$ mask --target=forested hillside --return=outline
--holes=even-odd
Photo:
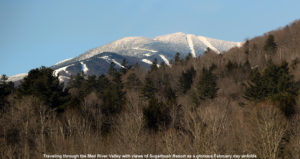
[[[42,154],[165,154],[256,154],[258,158],[266,159],[285,158],[298,159],[300,154],[300,100],[299,96],[300,80],[300,20],[289,25],[256,38],[247,40],[241,47],[236,47],[222,54],[217,54],[208,48],[204,54],[196,58],[191,55],[182,58],[178,52],[170,67],[163,63],[159,64],[154,60],[150,70],[145,70],[137,64],[133,66],[126,65],[120,69],[115,69],[115,64],[111,63],[108,74],[99,76],[87,76],[83,73],[73,77],[67,86],[59,83],[58,77],[53,76],[53,70],[43,67],[31,70],[28,75],[18,87],[14,87],[12,82],[8,82],[6,77],[2,76],[0,86],[0,158],[42,158]]]

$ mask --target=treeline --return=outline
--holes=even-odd
[[[28,75],[18,87],[14,87],[13,83],[7,81],[7,76],[2,76],[0,83],[0,152],[1,158],[41,158],[42,154],[73,154],[86,153],[109,154],[115,153],[124,154],[255,154],[260,158],[299,158],[300,143],[299,86],[300,79],[299,52],[299,32],[300,25],[298,21],[282,29],[251,40],[247,40],[241,48],[234,48],[223,54],[216,54],[210,48],[201,56],[194,58],[190,55],[182,58],[178,52],[170,66],[163,64],[158,65],[156,59],[148,71],[138,65],[128,66],[124,60],[122,69],[115,69],[113,62],[107,74],[99,76],[87,76],[83,73],[73,76],[67,86],[59,82],[58,77],[53,76],[53,70],[43,67],[31,70]]]

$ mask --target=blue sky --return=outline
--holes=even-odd
[[[300,0],[242,0],[25,0],[0,0],[0,74],[12,75],[29,71],[30,69],[42,66],[50,66],[64,59],[74,57],[92,48],[97,47],[126,36],[137,36],[154,37],[163,34],[167,34],[177,32],[182,32],[200,35],[224,40],[235,41],[242,41],[247,38],[251,38],[286,25],[300,18]]]

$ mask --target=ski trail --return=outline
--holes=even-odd
[[[191,52],[194,58],[195,57],[196,57],[195,49],[194,48],[194,44],[193,43],[191,34],[187,34],[186,38]]]
[[[101,56],[103,57],[98,57],[106,60],[106,62],[111,63],[112,62],[121,67],[124,68],[124,66],[119,63],[119,62],[114,59],[109,58],[109,56]]]
[[[159,55],[165,63],[169,66],[170,65],[168,59],[163,55]]]
[[[114,59],[112,59],[112,63],[113,62],[119,66],[123,68],[125,67],[119,63],[119,62]]]
[[[88,70],[88,68],[85,63],[81,62],[79,63],[81,63],[83,72],[86,73]]]
[[[70,65],[67,66],[54,70],[53,73],[54,76],[58,76],[59,74],[59,72],[64,71],[68,74],[70,73],[66,70],[69,66]]]
[[[146,59],[142,59],[143,62],[148,64],[152,64],[152,62],[150,60]]]
[[[155,53],[159,51],[149,49],[141,48],[135,47],[137,48],[133,48],[133,49],[138,50],[147,51]]]
[[[217,53],[220,54],[220,51],[213,46],[206,38],[202,36],[198,36],[199,40],[201,41],[208,47]]]

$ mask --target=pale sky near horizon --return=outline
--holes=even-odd
[[[192,34],[201,35],[213,38],[231,41],[242,41],[246,39],[261,35],[269,31],[283,27],[300,18],[300,0],[251,0],[247,1],[235,0],[84,0],[6,0],[0,0],[0,74],[12,75],[27,72],[31,69],[42,66],[51,66],[60,61],[65,59],[74,57],[88,50],[108,43],[126,36],[142,36],[151,38],[160,35],[178,32],[183,32]]]

